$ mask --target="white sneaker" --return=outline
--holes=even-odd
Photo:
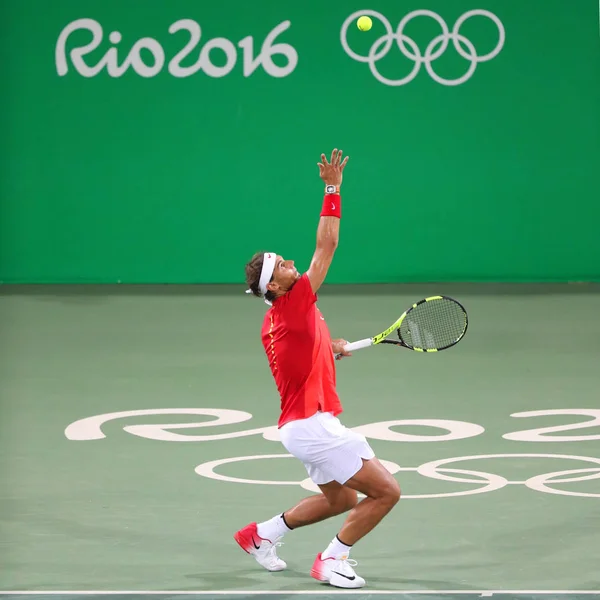
[[[365,586],[365,580],[356,574],[352,567],[357,565],[357,561],[349,560],[346,556],[339,559],[331,557],[322,560],[322,554],[319,553],[314,562],[311,572],[311,576],[317,580],[329,582],[330,585],[342,588],[359,588]]]
[[[244,551],[254,556],[257,562],[264,568],[269,571],[282,571],[288,566],[283,560],[278,557],[276,551],[278,546],[282,546],[281,537],[274,539],[273,541],[261,538],[257,533],[257,523],[251,523],[234,534],[234,538]]]

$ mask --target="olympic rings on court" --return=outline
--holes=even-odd
[[[483,9],[470,10],[457,19],[451,32],[443,18],[433,11],[422,9],[410,12],[402,18],[395,32],[393,31],[390,23],[385,16],[375,10],[360,10],[349,15],[343,23],[340,34],[341,44],[347,54],[354,60],[368,64],[372,73],[378,81],[389,86],[402,86],[412,81],[418,74],[423,64],[431,78],[438,83],[448,86],[460,85],[472,77],[478,63],[489,61],[499,54],[505,43],[505,30],[501,21],[495,14]],[[387,32],[373,43],[367,56],[362,56],[354,52],[349,46],[347,38],[348,27],[361,15],[370,16],[380,20]],[[475,16],[482,16],[491,19],[498,28],[499,39],[495,48],[487,54],[479,56],[472,42],[458,32],[466,20]],[[403,55],[414,62],[414,67],[408,75],[401,79],[395,80],[389,79],[380,74],[376,66],[377,61],[387,55],[394,40]],[[451,80],[443,78],[434,71],[432,63],[447,50],[450,40],[461,57],[471,62],[467,72],[459,78]],[[420,16],[426,16],[432,18],[440,25],[442,33],[430,41],[423,56],[415,41],[404,33],[405,26],[413,19]],[[463,44],[468,51],[463,50]]]
[[[571,455],[549,454],[524,454],[494,454],[454,457],[435,460],[416,467],[402,467],[391,461],[379,459],[389,472],[393,474],[404,471],[412,471],[431,479],[464,484],[476,484],[481,487],[459,491],[425,494],[403,494],[403,499],[423,499],[466,496],[496,491],[508,485],[523,485],[532,490],[545,493],[568,496],[589,497],[600,498],[600,493],[594,493],[563,490],[552,486],[559,484],[580,482],[600,479],[600,458]],[[542,458],[576,460],[597,465],[596,467],[556,471],[534,476],[522,481],[511,481],[500,475],[486,472],[462,469],[448,468],[444,465],[466,461],[499,458]],[[236,457],[214,460],[197,466],[194,471],[201,476],[227,482],[266,485],[299,485],[306,490],[320,493],[319,488],[308,478],[301,481],[285,481],[257,480],[233,477],[217,473],[215,469],[222,465],[253,460],[291,458],[292,454],[269,454]]]

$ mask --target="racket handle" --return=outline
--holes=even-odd
[[[365,338],[365,339],[353,342],[345,345],[344,348],[345,351],[350,352],[371,346],[372,344],[372,338]]]

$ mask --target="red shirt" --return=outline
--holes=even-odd
[[[336,374],[329,330],[321,313],[316,305],[317,295],[313,292],[306,272],[284,296],[277,298],[265,315],[261,332],[262,341],[281,400],[280,406],[281,412],[278,422],[278,428],[290,421],[307,418],[319,411],[332,413],[336,415],[342,413],[342,406],[336,391]]]

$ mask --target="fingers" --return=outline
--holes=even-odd
[[[343,152],[342,150],[335,149],[332,151],[331,160],[331,164],[336,167],[340,167],[342,163],[340,163]],[[347,157],[345,157],[343,165],[347,161]]]
[[[334,341],[334,351],[336,354],[336,360],[340,360],[342,358],[346,356],[352,356],[352,354],[344,349],[348,342],[348,341],[344,339],[339,339]]]
[[[321,154],[321,163],[317,163],[321,169],[330,166],[343,170],[347,162],[349,157],[347,155],[341,163],[340,163],[343,151],[336,148],[331,152],[331,155],[329,163],[325,154]]]

